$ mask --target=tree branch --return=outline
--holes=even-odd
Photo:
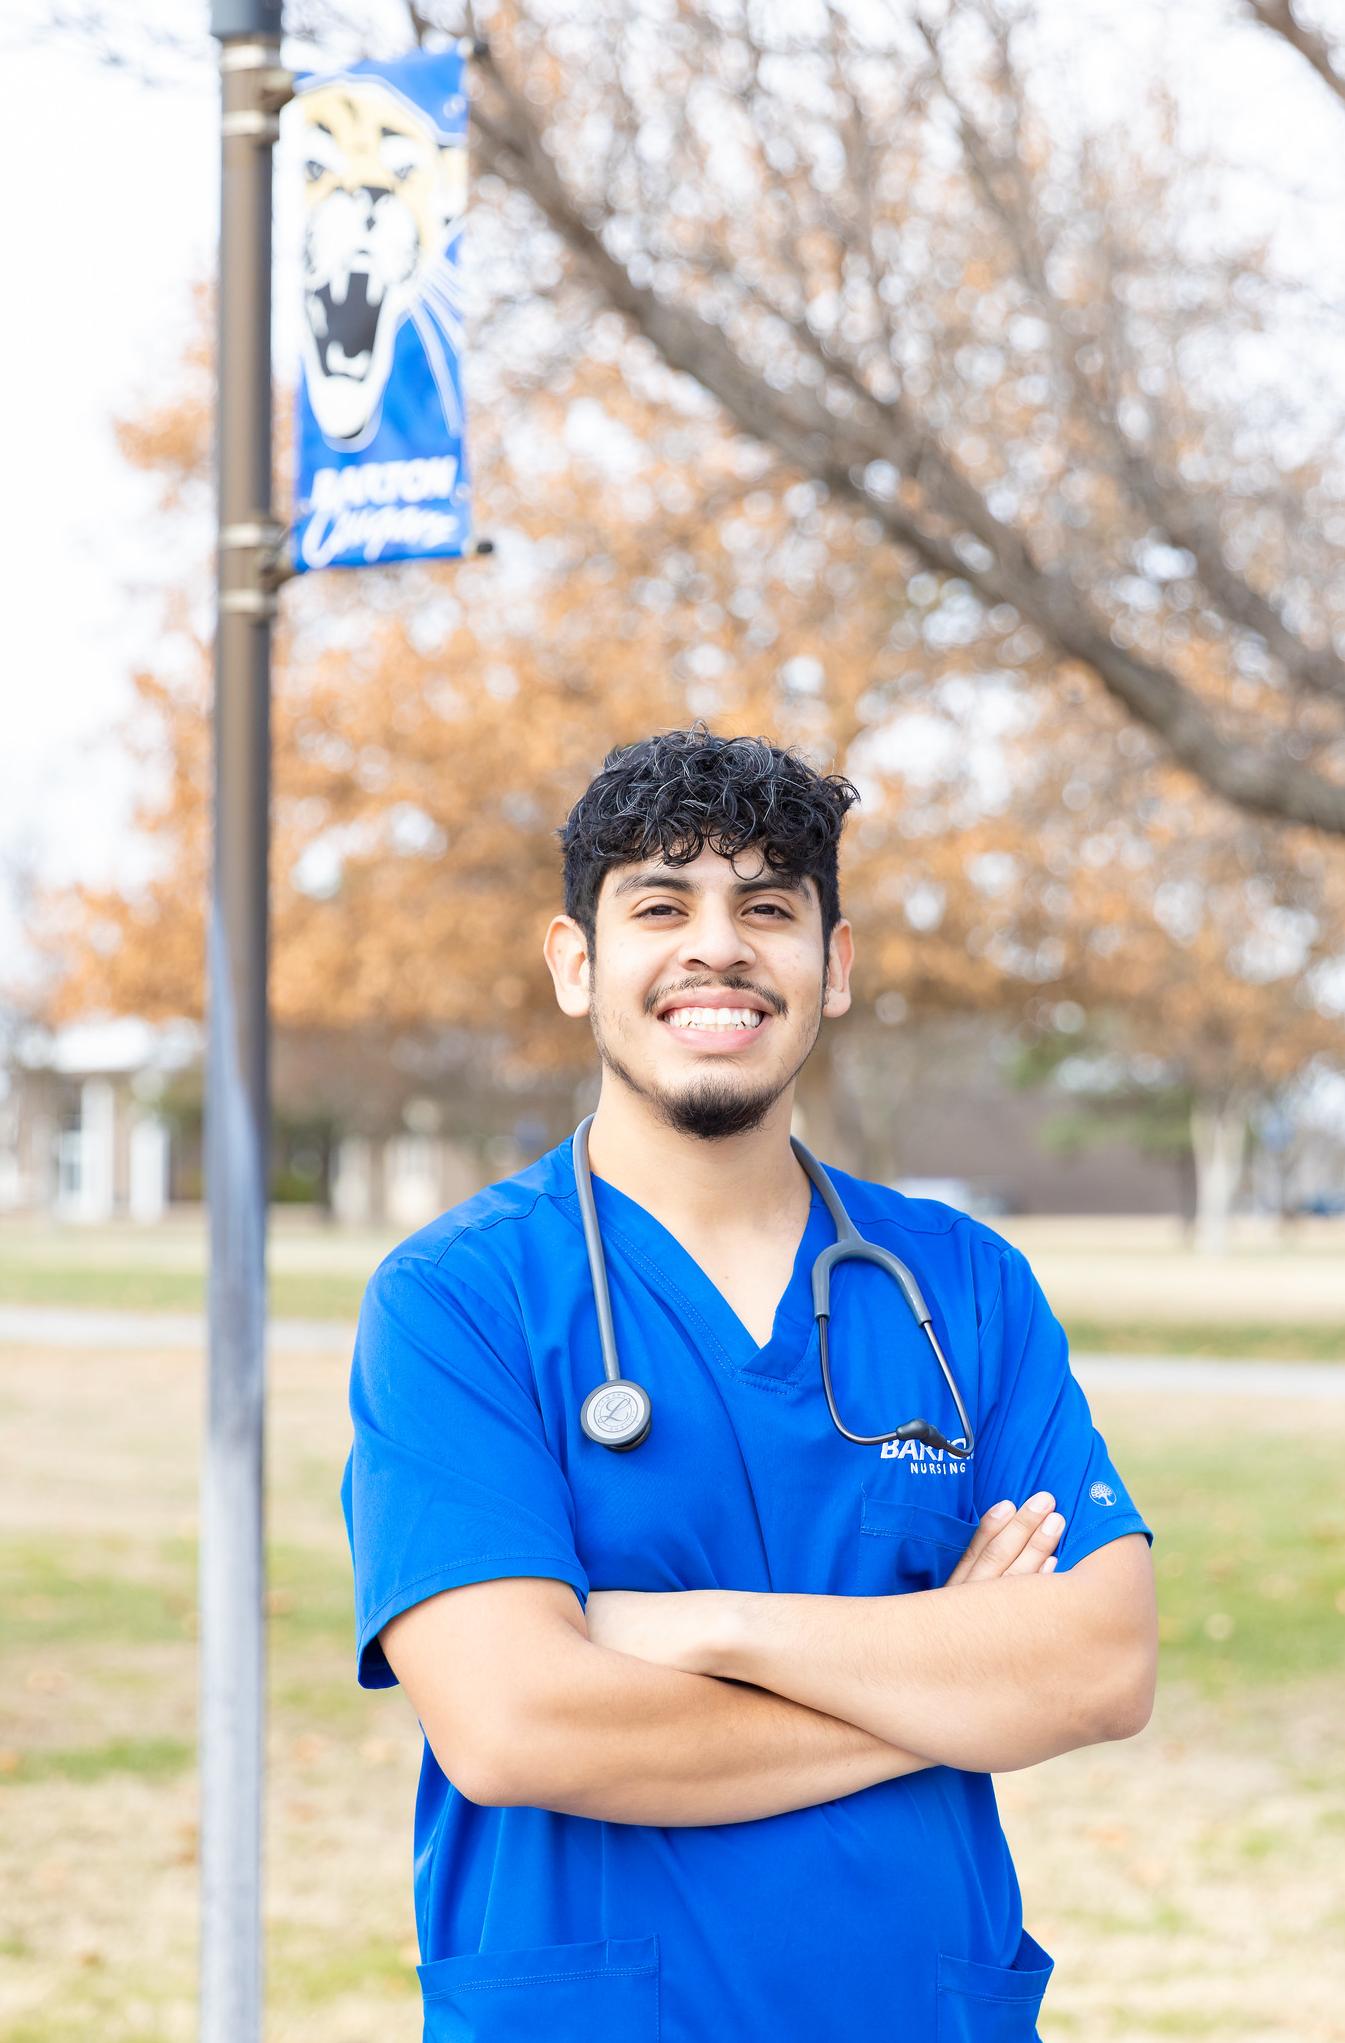
[[[1038,564],[1023,534],[1002,519],[903,406],[873,399],[848,364],[824,354],[829,367],[852,384],[871,409],[868,419],[840,420],[800,389],[778,390],[740,357],[722,330],[642,284],[615,258],[563,180],[527,102],[490,55],[482,62],[497,95],[498,113],[474,105],[482,158],[502,175],[524,188],[612,305],[657,348],[669,366],[694,378],[721,403],[740,429],[776,448],[791,464],[878,519],[888,536],[940,574],[962,577],[987,603],[1008,602],[1043,632],[1059,654],[1089,666],[1126,711],[1160,735],[1176,759],[1212,789],[1244,809],[1345,835],[1345,790],[1281,753],[1225,737],[1205,703],[1176,676],[1116,644],[1108,622],[1065,574]],[[917,475],[930,507],[955,529],[941,531],[916,509],[876,489],[867,472],[876,460]],[[958,527],[976,536],[985,554],[972,565],[954,543]],[[821,349],[816,336],[795,324],[795,337]]]
[[[1190,553],[1208,593],[1229,622],[1256,636],[1304,687],[1345,704],[1345,663],[1330,646],[1311,647],[1290,627],[1274,604],[1241,575],[1227,558],[1216,517],[1138,447],[1121,424],[1114,404],[1101,394],[1080,363],[1080,337],[1069,330],[1066,307],[1050,284],[1047,256],[1039,237],[1029,194],[1025,191],[1022,150],[1010,156],[996,150],[951,82],[943,61],[937,32],[922,20],[917,24],[930,49],[942,91],[957,122],[969,170],[984,203],[1005,232],[1021,273],[1050,327],[1057,358],[1084,418],[1112,453],[1120,478],[1138,508],[1161,528],[1170,542]],[[1002,81],[1016,87],[1003,39],[999,44]],[[1013,109],[1016,127],[1020,110],[1015,97]]]
[[[1304,58],[1336,97],[1345,103],[1345,77],[1335,67],[1331,48],[1326,39],[1302,20],[1296,12],[1292,0],[1246,0],[1248,11],[1264,27],[1284,40]]]

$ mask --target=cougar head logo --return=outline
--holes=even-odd
[[[461,317],[455,266],[444,257],[459,228],[466,204],[466,150],[462,140],[443,141],[428,117],[381,79],[350,77],[317,86],[299,96],[305,189],[303,349],[309,397],[319,430],[336,447],[355,449],[367,444],[377,430],[398,328],[408,316],[418,329],[452,424],[460,426],[452,380],[444,366],[438,328],[459,342]]]

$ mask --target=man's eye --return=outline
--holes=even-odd
[[[765,903],[757,903],[750,912],[758,913],[763,911],[768,914],[778,916],[786,920],[790,919],[789,912],[775,904]],[[674,909],[676,904],[656,903],[641,911],[637,911],[636,919],[643,919],[650,916],[660,915],[664,909]]]

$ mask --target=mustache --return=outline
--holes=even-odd
[[[648,1003],[647,1011],[652,1015],[669,1000],[699,993],[742,993],[766,1003],[771,1013],[777,1015],[787,1012],[787,1004],[779,996],[757,987],[745,980],[729,980],[713,983],[699,982],[663,989]]]

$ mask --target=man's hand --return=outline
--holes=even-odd
[[[1056,1565],[1055,1550],[1066,1521],[1054,1508],[1054,1496],[1041,1491],[1015,1512],[1009,1500],[986,1513],[945,1586],[996,1579],[1002,1576],[1053,1572]]]

